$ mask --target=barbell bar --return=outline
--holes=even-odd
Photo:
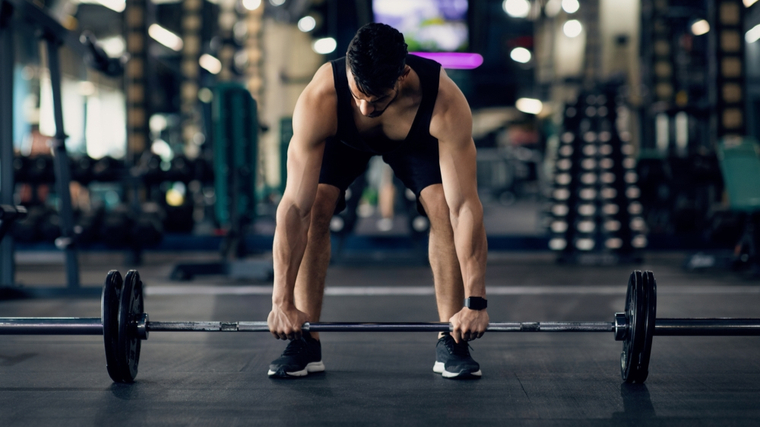
[[[151,321],[144,311],[143,286],[138,272],[131,269],[123,279],[118,271],[108,272],[102,295],[100,318],[49,317],[45,318],[0,318],[0,335],[104,335],[107,371],[114,382],[132,383],[136,377],[142,340],[147,340],[150,332],[270,332],[266,321]],[[629,278],[624,311],[614,314],[614,321],[509,322],[489,323],[487,330],[493,332],[613,332],[615,340],[624,342],[620,363],[622,380],[631,383],[643,383],[647,377],[653,336],[760,336],[760,318],[656,318],[656,284],[652,271],[634,271]],[[442,322],[414,323],[389,322],[369,323],[323,322],[303,324],[303,331],[326,332],[443,332],[452,330],[451,324]]]
[[[103,324],[101,318],[0,318],[0,335],[103,335]],[[138,319],[134,323],[136,328],[142,327],[148,332],[270,332],[266,321],[237,321],[233,322],[213,321],[151,321],[145,320]],[[451,332],[451,324],[440,322],[418,323],[375,322],[371,323],[353,323],[337,322],[311,323],[307,322],[302,327],[303,331],[325,332]],[[612,322],[505,322],[503,323],[489,323],[487,331],[495,332],[614,332],[616,325]]]
[[[760,319],[748,318],[662,318],[656,320],[654,332],[655,336],[753,336],[760,335]],[[0,335],[103,335],[102,318],[51,318],[0,318]],[[401,322],[366,322],[362,323],[340,322],[307,323],[302,326],[303,331],[324,332],[451,332],[451,324],[440,322],[405,323]],[[144,328],[149,332],[270,332],[266,321],[150,321],[146,319]],[[609,332],[621,331],[621,324],[614,322],[569,322],[490,322],[486,331],[495,332]],[[135,327],[141,322],[136,320]]]

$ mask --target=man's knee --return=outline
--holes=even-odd
[[[448,205],[447,205],[442,185],[437,184],[426,187],[420,192],[420,201],[433,227],[434,227],[442,223],[446,224],[450,223],[450,218]]]
[[[333,215],[338,198],[340,194],[340,190],[336,187],[324,184],[319,184],[316,197],[312,209],[312,224],[320,226],[328,227]]]

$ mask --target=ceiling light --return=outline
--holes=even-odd
[[[120,13],[124,11],[126,6],[126,0],[80,0],[79,3],[82,4],[99,4],[107,8]]]
[[[538,99],[526,98],[521,98],[516,101],[516,107],[518,110],[527,114],[538,114],[542,111],[543,107],[543,103]]]
[[[752,43],[760,39],[760,25],[756,25],[745,34],[745,39],[747,43]]]
[[[710,31],[710,27],[709,22],[703,19],[693,23],[691,26],[691,30],[694,35],[697,36],[703,35],[709,32]]]
[[[257,9],[261,6],[262,1],[260,0],[242,0],[242,4],[244,8],[250,11],[253,11]]]
[[[303,17],[299,20],[297,25],[300,31],[305,32],[309,32],[313,30],[316,26],[316,21],[314,17],[308,15]]]
[[[312,47],[315,52],[319,54],[328,54],[334,52],[337,47],[337,43],[335,39],[331,37],[322,38],[317,40],[313,43]]]
[[[566,13],[571,14],[572,14],[578,11],[580,6],[578,0],[562,0],[562,8]]]
[[[526,18],[530,11],[530,3],[526,0],[503,0],[502,6],[505,12],[510,16],[514,18]]]
[[[199,65],[206,70],[212,74],[218,74],[222,69],[222,64],[220,60],[208,54],[203,54],[199,59]]]
[[[576,36],[580,35],[583,29],[582,24],[577,20],[569,20],[564,24],[563,29],[564,34],[570,38],[578,37]]]
[[[181,51],[183,47],[183,42],[181,38],[172,32],[157,24],[152,24],[148,30],[149,35],[155,40],[161,44],[175,51]]]
[[[527,48],[519,47],[512,50],[510,54],[510,58],[519,63],[527,63],[531,60],[532,56],[531,52]]]

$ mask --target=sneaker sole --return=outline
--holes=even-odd
[[[457,378],[461,379],[472,378],[480,378],[482,375],[482,371],[480,370],[473,372],[462,371],[460,372],[452,372],[445,370],[445,366],[443,362],[436,361],[432,370],[436,373],[441,374],[444,378],[453,379]]]
[[[322,361],[317,362],[312,362],[306,365],[306,367],[302,370],[290,372],[286,372],[284,377],[277,374],[278,371],[268,370],[268,376],[276,378],[301,377],[308,375],[310,373],[314,373],[321,372],[325,371],[325,366]]]

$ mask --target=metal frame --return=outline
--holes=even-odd
[[[61,219],[62,236],[55,244],[65,252],[66,274],[66,288],[36,288],[24,292],[30,295],[62,295],[76,293],[94,294],[100,292],[100,288],[85,289],[80,287],[79,269],[77,251],[73,244],[73,213],[69,188],[70,178],[69,161],[65,146],[66,135],[64,131],[61,92],[59,49],[64,43],[74,52],[86,58],[97,56],[98,52],[90,42],[81,43],[78,35],[66,29],[52,17],[28,0],[0,0],[0,175],[0,203],[12,205],[15,188],[13,173],[13,71],[15,63],[14,36],[14,28],[32,29],[36,30],[40,38],[46,42],[53,96],[54,114],[56,133],[53,139],[54,163],[56,182],[56,190],[60,199],[59,215]],[[15,287],[14,246],[12,238],[4,238],[0,244],[0,287]],[[107,63],[94,64],[105,68]]]
[[[55,137],[51,140],[53,153],[56,182],[56,191],[60,200],[59,215],[61,222],[61,237],[56,240],[56,245],[62,247],[65,252],[66,262],[66,281],[68,290],[75,290],[80,287],[79,276],[79,269],[77,252],[73,244],[73,214],[70,189],[70,164],[65,144],[67,136],[64,130],[61,88],[61,77],[59,56],[60,40],[52,36],[45,36],[47,44],[47,49],[53,98],[54,115],[56,131]]]
[[[13,74],[15,59],[13,36],[10,26],[10,21],[13,10],[12,6],[4,0],[0,0],[0,204],[13,205],[14,184],[13,162]],[[13,252],[14,254],[14,245],[11,236],[0,240],[0,286],[13,286],[15,275]]]

